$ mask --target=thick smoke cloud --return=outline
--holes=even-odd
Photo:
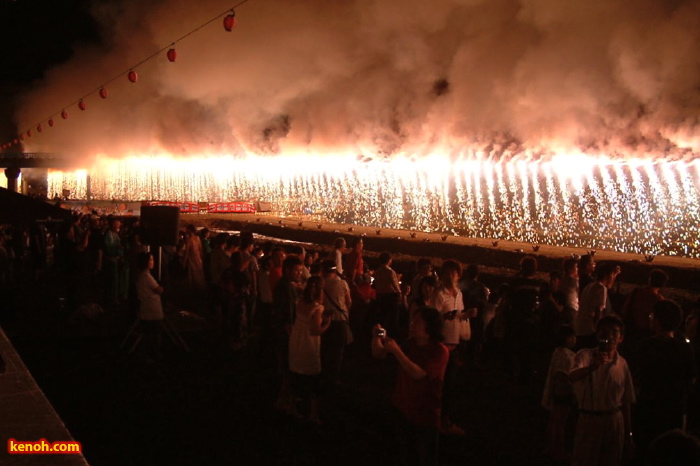
[[[55,69],[25,97],[17,117],[19,128],[27,128],[52,115],[58,124],[27,142],[27,149],[90,156],[100,152],[113,156],[167,152],[178,155],[308,152],[348,152],[367,155],[422,154],[438,150],[456,154],[468,147],[498,156],[522,152],[535,155],[554,150],[580,149],[592,153],[690,157],[700,152],[700,3],[696,0],[354,0],[251,0],[237,10],[239,24],[234,32],[226,33],[218,20],[177,44],[177,63],[169,63],[163,54],[136,68],[140,80],[133,85],[122,76],[108,85],[109,97],[102,101],[96,92],[86,97],[87,111],[68,106],[69,120],[57,116],[62,108],[231,6],[219,0],[125,2],[96,6],[94,15],[104,28],[104,47],[80,47],[71,61]]]

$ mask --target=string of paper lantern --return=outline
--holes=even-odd
[[[166,55],[169,62],[175,62],[177,58],[177,52],[175,45],[207,26],[223,17],[223,26],[225,31],[230,32],[234,29],[237,23],[235,9],[251,0],[243,0],[235,5],[218,14],[209,20],[188,32],[168,45],[162,48],[135,64],[99,85],[94,89],[65,106],[59,112],[55,112],[49,117],[45,118],[21,132],[12,140],[0,145],[0,150],[5,150],[24,141],[25,137],[29,139],[33,135],[32,130],[35,129],[38,133],[42,133],[44,129],[43,123],[46,122],[49,128],[53,128],[55,123],[54,115],[59,114],[62,120],[67,120],[69,115],[66,109],[77,106],[79,110],[84,111],[87,109],[86,99],[94,94],[98,94],[102,99],[106,99],[108,96],[107,86],[125,75],[132,84],[138,82],[138,75],[135,69],[160,55],[167,50]]]

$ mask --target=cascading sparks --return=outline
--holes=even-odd
[[[478,156],[454,160],[438,154],[419,158],[397,156],[390,159],[371,159],[337,155],[295,155],[231,157],[227,156],[178,159],[162,156],[115,159],[99,158],[90,170],[71,172],[52,171],[49,175],[49,195],[59,194],[67,188],[77,197],[94,199],[199,201],[256,200],[268,201],[280,215],[314,218],[325,221],[418,231],[452,233],[457,235],[555,245],[605,249],[626,252],[700,257],[700,233],[696,227],[700,216],[698,185],[700,166],[697,162],[660,161],[632,158],[623,160],[568,154],[532,161],[520,158],[496,161]]]

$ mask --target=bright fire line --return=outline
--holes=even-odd
[[[198,201],[267,200],[280,215],[304,217],[327,221],[399,229],[434,232],[564,246],[586,247],[656,255],[660,254],[700,257],[700,234],[696,226],[700,217],[698,186],[700,167],[696,161],[657,161],[635,158],[620,160],[583,154],[563,154],[537,160],[515,157],[508,160],[494,160],[476,155],[454,159],[437,153],[423,157],[396,156],[389,159],[362,158],[352,155],[289,154],[285,155],[236,157],[226,156],[175,158],[166,155],[132,156],[121,159],[99,158],[91,169],[72,172],[51,171],[49,175],[49,195],[60,194],[66,188],[77,198],[86,198],[89,190],[91,199],[147,200]]]

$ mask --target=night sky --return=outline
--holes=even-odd
[[[99,43],[100,38],[97,27],[89,11],[90,6],[95,1],[85,0],[0,0],[0,42],[4,45],[0,60],[0,134],[4,140],[12,137],[17,131],[12,120],[18,93],[35,80],[41,79],[46,69],[70,59],[75,43]]]

